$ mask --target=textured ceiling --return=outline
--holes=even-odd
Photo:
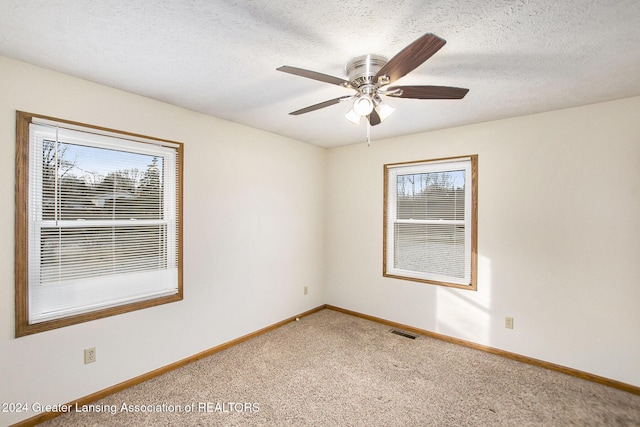
[[[431,32],[447,40],[447,44],[431,58],[396,84],[441,85],[466,87],[471,90],[463,100],[422,100],[386,98],[386,102],[397,109],[392,116],[372,130],[372,140],[640,95],[640,0],[386,0],[277,0],[128,0],[95,1],[83,0],[1,0],[0,5],[0,54],[5,56],[260,129],[326,147],[364,142],[366,125],[354,126],[343,117],[350,107],[346,102],[299,116],[290,116],[288,112],[353,92],[348,89],[276,71],[278,66],[289,65],[344,78],[344,65],[350,58],[372,52],[391,57],[424,33]]]

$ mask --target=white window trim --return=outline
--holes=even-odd
[[[105,276],[59,281],[53,286],[40,284],[40,268],[41,263],[40,242],[41,229],[45,228],[58,227],[62,229],[82,227],[103,226],[126,227],[131,224],[130,220],[43,220],[41,200],[29,209],[29,239],[32,250],[29,262],[29,320],[30,324],[93,311],[162,296],[174,295],[178,292],[177,277],[175,204],[170,202],[175,200],[175,180],[164,178],[163,183],[163,208],[164,218],[155,220],[136,220],[134,225],[163,225],[167,227],[167,259],[170,263],[167,270],[112,276]],[[42,124],[30,124],[30,174],[33,194],[42,194],[42,181],[37,172],[42,161],[44,140],[50,140],[90,147],[113,149],[129,152],[156,156],[164,158],[165,177],[175,177],[175,150],[170,148],[107,136]],[[69,301],[66,305],[60,300],[61,307],[52,308],[50,301],[56,299]]]

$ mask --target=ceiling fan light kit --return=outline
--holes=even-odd
[[[355,125],[359,125],[361,120],[362,116],[357,113],[352,107],[345,115],[345,118],[353,124]]]
[[[353,109],[358,115],[363,116],[368,116],[372,112],[374,108],[373,101],[369,94],[364,94],[356,97],[353,103]]]
[[[375,110],[380,118],[380,122],[384,121],[387,118],[395,111],[395,108],[381,101],[380,98],[374,98],[374,103],[376,103],[376,99],[378,99],[379,100],[375,108]]]
[[[422,64],[440,49],[447,42],[441,38],[431,33],[427,33],[410,44],[389,60],[382,55],[370,54],[356,57],[347,62],[344,70],[349,80],[343,79],[312,71],[289,66],[282,66],[276,70],[355,90],[356,94],[333,99],[289,113],[294,116],[313,111],[348,100],[353,100],[351,110],[344,116],[351,122],[358,125],[362,117],[367,117],[367,139],[369,143],[369,126],[376,126],[391,115],[395,109],[382,101],[381,95],[399,98],[426,99],[462,99],[469,90],[465,88],[442,86],[388,86]]]

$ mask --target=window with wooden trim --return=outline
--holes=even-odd
[[[16,337],[175,301],[182,300],[182,247],[181,218],[182,158],[183,144],[17,111],[16,165]]]
[[[384,165],[384,237],[383,276],[475,290],[477,281],[477,155],[471,156]]]

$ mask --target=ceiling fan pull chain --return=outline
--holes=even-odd
[[[369,148],[371,145],[370,134],[371,126],[369,122],[369,120],[367,120],[366,123],[366,141]]]

